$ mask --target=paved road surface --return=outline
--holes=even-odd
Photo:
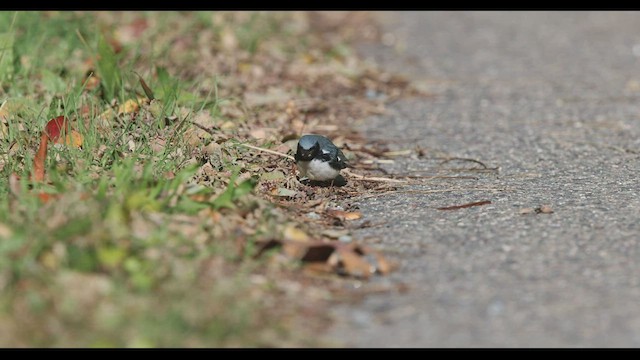
[[[395,150],[417,145],[425,149],[426,156],[401,159],[386,169],[398,173],[421,170],[426,174],[471,175],[478,179],[434,180],[410,189],[463,189],[453,192],[387,195],[359,201],[366,220],[387,222],[377,227],[361,230],[355,235],[376,244],[401,262],[402,268],[390,277],[377,279],[371,284],[408,282],[410,292],[372,295],[359,305],[338,307],[334,314],[339,320],[326,338],[361,347],[640,347],[640,186],[637,179],[640,167],[640,12],[407,12],[382,14],[389,34],[384,38],[390,46],[363,45],[360,52],[387,69],[406,73],[436,96],[419,100],[404,100],[390,106],[389,114],[368,119],[360,125],[369,138],[387,140]],[[453,156],[477,159],[490,167],[500,167],[498,172],[445,172],[437,156]],[[451,211],[440,211],[435,208],[489,199],[493,204]],[[545,204],[552,206],[554,214],[518,214],[522,208],[533,208]],[[471,191],[475,188],[492,188],[506,191]],[[448,164],[444,167],[475,164]]]

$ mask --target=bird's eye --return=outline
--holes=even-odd
[[[325,161],[330,161],[331,159],[331,158],[330,154],[326,153],[323,153],[322,155],[322,159]]]

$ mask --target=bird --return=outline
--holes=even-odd
[[[340,177],[340,171],[349,165],[345,162],[346,158],[340,149],[329,139],[321,135],[312,134],[308,134],[301,137],[298,142],[296,153],[294,157],[298,168],[302,176],[313,181],[332,181]]]

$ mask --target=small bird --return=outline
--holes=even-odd
[[[334,180],[340,176],[340,170],[348,167],[345,161],[345,157],[341,150],[337,147],[327,138],[321,135],[309,134],[301,137],[298,143],[295,159],[302,176],[314,181],[325,181]]]

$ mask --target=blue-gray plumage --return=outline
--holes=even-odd
[[[345,157],[341,150],[334,145],[329,139],[321,135],[309,134],[301,137],[298,143],[295,159],[302,176],[315,181],[323,181],[334,180],[339,174],[340,170],[348,166],[345,161]]]

